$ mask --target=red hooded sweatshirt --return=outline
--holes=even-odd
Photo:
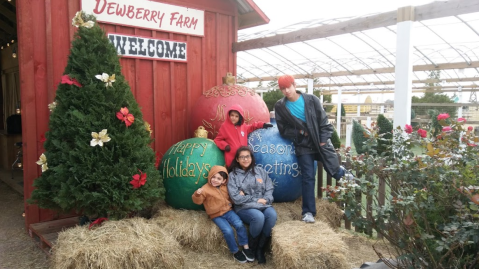
[[[245,119],[244,118],[243,108],[239,105],[233,105],[226,113],[226,118],[224,122],[221,126],[219,130],[218,134],[214,140],[215,143],[223,152],[228,144],[231,147],[229,152],[224,152],[226,166],[230,166],[239,147],[248,145],[247,140],[248,134],[257,129],[263,128],[264,122],[260,121],[254,122],[252,125],[244,123]],[[241,116],[240,121],[241,124],[235,126],[231,121],[229,116],[229,112],[233,110],[238,111]]]

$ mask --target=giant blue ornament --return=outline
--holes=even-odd
[[[273,194],[274,202],[288,202],[297,200],[301,195],[302,177],[295,153],[295,147],[291,141],[280,136],[275,119],[271,117],[272,128],[256,130],[249,135],[248,140],[249,147],[252,149],[257,165],[265,169],[269,176],[273,181],[275,188]]]

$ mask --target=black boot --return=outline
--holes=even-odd
[[[249,248],[254,256],[257,254],[255,254],[257,249],[258,241],[260,237],[261,236],[253,237],[248,233],[248,244]]]
[[[255,253],[256,255],[256,259],[257,259],[259,264],[266,263],[265,252],[265,250],[268,246],[271,236],[266,237],[262,232],[261,235],[258,241],[258,245]]]

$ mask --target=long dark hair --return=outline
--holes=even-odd
[[[255,171],[254,168],[256,164],[255,159],[255,158],[251,149],[247,146],[241,146],[236,152],[235,157],[229,167],[229,172],[235,172],[236,167],[237,168],[242,170],[243,169],[237,160],[241,152],[246,151],[247,151],[250,153],[251,157],[251,163],[249,167],[244,171],[247,172],[251,170],[253,173],[254,175]]]

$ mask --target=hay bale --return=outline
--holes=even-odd
[[[330,201],[320,199],[316,199],[316,208],[317,214],[315,218],[317,221],[321,221],[325,222],[329,224],[331,228],[335,229],[339,227],[344,214],[342,210],[334,203],[328,202]],[[293,202],[281,203],[274,203],[273,206],[276,210],[278,214],[277,224],[294,220],[301,220],[302,218],[301,211],[302,213],[302,202],[301,198]]]
[[[276,225],[273,230],[272,242],[273,260],[277,268],[317,268],[321,269],[338,268],[349,268],[345,255],[349,251],[347,247],[341,239],[340,235],[330,228],[328,224],[317,220],[314,224],[297,221],[291,221]]]
[[[221,231],[208,216],[204,211],[174,209],[164,204],[159,209],[151,221],[170,233],[181,245],[190,249],[197,251],[211,251],[215,252],[230,253]]]
[[[282,203],[273,203],[273,206],[277,213],[277,220],[276,225],[282,223],[295,220],[301,220],[301,206],[297,207],[299,206],[295,203],[293,202],[286,202]]]
[[[180,268],[184,265],[184,261],[179,243],[161,227],[144,219],[136,218],[117,221],[106,221],[100,226],[96,226],[89,230],[87,226],[79,226],[60,232],[57,242],[53,248],[52,263],[52,268],[72,269],[91,268],[113,269],[124,268]]]

